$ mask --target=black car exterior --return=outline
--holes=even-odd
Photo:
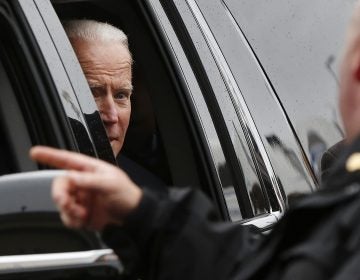
[[[116,164],[105,131],[84,75],[60,22],[70,18],[89,18],[109,22],[123,29],[129,36],[131,50],[134,57],[135,85],[132,120],[127,136],[123,153],[148,168],[170,185],[200,188],[212,199],[223,220],[256,225],[260,231],[268,231],[297,196],[317,189],[320,182],[320,159],[325,150],[342,139],[343,135],[336,104],[337,82],[336,70],[346,22],[354,1],[341,0],[308,2],[300,1],[202,0],[120,0],[83,1],[75,0],[0,0],[1,41],[0,46],[0,129],[2,133],[0,169],[0,217],[3,221],[0,225],[0,278],[27,279],[38,275],[47,279],[76,278],[114,279],[120,276],[122,268],[110,250],[103,245],[97,233],[67,230],[62,226],[50,198],[50,181],[59,171],[45,171],[46,167],[36,165],[27,157],[30,146],[40,144],[78,151]],[[161,154],[157,167],[149,166],[138,153],[137,137],[143,133],[141,124],[145,117],[156,122],[156,133]]]

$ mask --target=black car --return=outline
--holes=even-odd
[[[225,220],[257,226],[260,232],[270,230],[292,201],[303,194],[317,189],[321,179],[320,157],[327,149],[341,140],[343,135],[337,109],[337,66],[345,28],[354,0],[312,1],[186,0],[0,0],[0,128],[1,132],[0,185],[0,278],[7,279],[93,279],[111,279],[120,277],[122,267],[111,250],[103,245],[97,233],[70,230],[63,227],[50,198],[50,180],[62,171],[47,170],[28,159],[28,151],[31,146],[39,144],[77,151],[115,164],[110,145],[86,80],[62,26],[65,19],[86,18],[108,22],[121,28],[128,35],[134,60],[134,79],[135,91],[132,102],[132,118],[123,153],[161,178],[168,186],[201,188],[213,201],[220,216]],[[156,164],[150,164],[143,155],[148,152],[139,147],[139,137],[145,138],[157,135]],[[144,127],[145,120],[156,124],[150,132]]]

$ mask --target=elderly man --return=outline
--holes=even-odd
[[[320,191],[305,197],[286,213],[270,234],[262,240],[254,239],[254,235],[248,227],[220,222],[212,213],[210,203],[200,194],[193,191],[173,190],[168,197],[159,197],[148,191],[142,191],[120,170],[100,161],[78,154],[42,147],[34,148],[30,153],[34,159],[47,164],[72,170],[66,176],[57,178],[53,184],[53,197],[60,210],[62,219],[67,226],[76,228],[83,227],[102,230],[104,239],[121,256],[127,268],[135,268],[144,279],[324,279],[357,279],[360,274],[360,231],[358,218],[360,214],[360,40],[360,3],[359,1],[350,26],[341,71],[340,106],[349,145],[330,177],[326,186]],[[77,198],[85,194],[94,195],[95,199],[91,205]]]
[[[98,108],[115,156],[119,154],[124,142],[125,136],[129,123],[131,111],[131,104],[130,99],[132,92],[132,58],[128,46],[127,36],[120,30],[108,24],[90,20],[73,20],[64,22],[64,28],[73,47],[88,82]]]
[[[119,29],[109,24],[90,20],[70,20],[64,22],[64,28],[76,54],[93,95],[103,122],[114,154],[120,167],[124,169],[129,176],[139,185],[147,185],[162,191],[158,186],[164,186],[163,182],[153,174],[129,159],[120,154],[128,127],[131,113],[131,103],[130,98],[133,90],[132,81],[132,57],[129,49],[127,36]]]

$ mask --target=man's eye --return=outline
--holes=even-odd
[[[127,99],[127,95],[128,96],[126,93],[122,92],[119,92],[114,95],[114,99],[118,100],[122,100]]]

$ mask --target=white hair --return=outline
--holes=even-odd
[[[129,50],[128,45],[128,39],[123,31],[107,23],[84,19],[77,19],[75,20],[68,20],[63,22],[64,29],[67,35],[70,39],[82,39],[88,41],[93,41],[95,40],[105,42],[118,42],[120,43]]]

